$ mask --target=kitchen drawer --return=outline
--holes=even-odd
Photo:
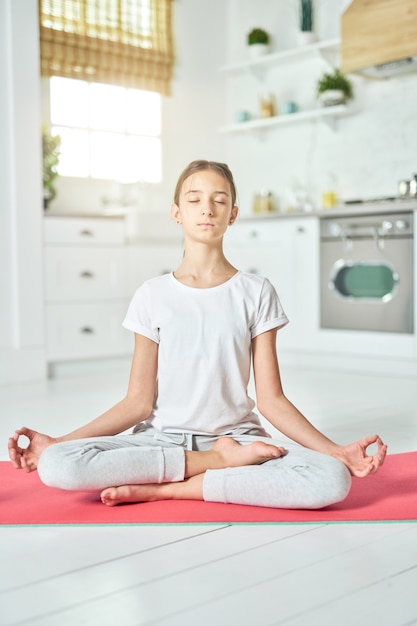
[[[277,239],[280,227],[280,220],[273,220],[246,222],[238,222],[229,228],[226,234],[225,243],[228,244],[245,245],[249,243],[254,244],[274,243]]]
[[[72,244],[89,245],[121,244],[125,243],[125,223],[123,218],[97,218],[55,217],[45,217],[44,224],[45,243],[50,244]]]
[[[56,301],[85,300],[121,298],[130,296],[128,284],[126,252],[126,248],[110,247],[95,248],[73,247],[59,247],[47,246],[45,250],[45,266],[46,298],[48,302]]]
[[[128,305],[128,300],[122,302],[97,304],[50,304],[46,306],[47,360],[52,361],[60,361],[123,355],[132,353],[133,344],[132,335],[121,326],[126,313]]]

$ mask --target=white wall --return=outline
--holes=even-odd
[[[0,291],[1,295],[0,314],[0,382],[11,382],[44,377],[45,373],[42,279],[41,232],[42,218],[40,117],[38,54],[37,19],[37,0],[0,0],[0,204]]]
[[[225,139],[215,131],[223,121],[224,109],[224,97],[221,88],[222,82],[217,70],[224,60],[227,48],[227,22],[225,12],[227,4],[224,0],[176,0],[173,4],[175,19],[175,32],[176,64],[171,98],[165,99],[163,114],[164,164],[164,196],[170,203],[178,175],[191,160],[198,159],[225,160]]]
[[[352,76],[356,95],[352,107],[353,115],[339,120],[335,132],[321,122],[276,127],[261,135],[242,133],[227,136],[227,159],[235,174],[240,192],[241,214],[250,213],[254,192],[262,187],[272,190],[281,199],[281,206],[285,207],[288,189],[296,182],[308,186],[317,207],[320,203],[321,193],[331,177],[335,177],[339,194],[343,199],[397,195],[397,182],[417,172],[417,152],[415,142],[417,134],[417,73],[384,81],[371,81]],[[232,123],[234,111],[239,108],[258,112],[258,96],[265,91],[275,94],[278,105],[286,99],[298,100],[302,108],[308,109],[317,106],[314,93],[317,80],[323,71],[329,71],[325,63],[315,57],[289,63],[270,70],[265,76],[264,83],[249,73],[225,79],[226,103],[223,124]],[[228,50],[223,65],[244,61],[248,57],[245,47],[246,35],[254,26],[261,26],[273,35],[273,51],[295,47],[297,43],[296,0],[228,0]],[[316,30],[319,41],[340,37],[340,19],[342,12],[349,4],[349,0],[316,0]]]

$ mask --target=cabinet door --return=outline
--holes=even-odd
[[[308,348],[318,317],[318,227],[315,218],[284,218],[270,220],[238,224],[235,232],[226,240],[225,249],[227,258],[239,269],[259,274],[268,278],[276,289],[285,312],[291,323],[278,333],[279,347],[293,349]]]

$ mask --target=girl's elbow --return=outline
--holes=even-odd
[[[271,416],[275,414],[270,404],[266,402],[258,402],[257,404],[257,408],[260,414],[265,418],[269,420]]]
[[[277,415],[282,409],[282,403],[286,401],[286,399],[283,393],[279,394],[273,394],[263,395],[257,399],[257,406],[258,410],[264,417],[268,419],[273,416]]]

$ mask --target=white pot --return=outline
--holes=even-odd
[[[310,31],[299,31],[297,35],[297,42],[299,46],[304,46],[309,45],[316,42],[317,41],[317,37],[315,33]]]
[[[248,46],[249,50],[249,56],[252,58],[257,58],[264,55],[269,53],[269,44],[266,44],[258,43],[256,44],[252,44]]]
[[[323,106],[332,106],[345,103],[345,95],[343,91],[334,89],[335,90],[327,90],[319,95],[319,99]]]

